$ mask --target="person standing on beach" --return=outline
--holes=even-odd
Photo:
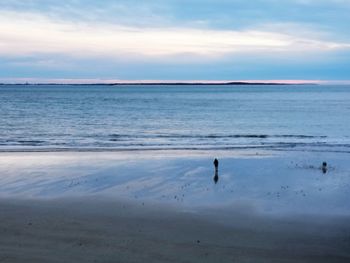
[[[327,162],[323,162],[322,165],[321,169],[322,169],[323,174],[326,174],[328,169],[327,166]]]
[[[218,175],[218,168],[219,162],[217,158],[216,157],[213,163],[215,168],[215,173],[214,180],[215,184],[217,183],[219,178]]]
[[[213,162],[216,170],[218,170],[218,168],[219,162],[217,158],[215,158],[214,162]]]

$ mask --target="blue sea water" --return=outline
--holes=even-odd
[[[94,150],[155,149],[241,149],[249,148],[281,150],[340,151],[350,152],[350,86],[305,85],[239,86],[189,86],[160,86],[140,85],[136,86],[60,85],[0,85],[0,151],[21,150]]]

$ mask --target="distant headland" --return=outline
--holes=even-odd
[[[209,85],[214,86],[219,86],[242,85],[318,85],[318,83],[304,83],[270,82],[248,82],[240,81],[218,82],[168,82],[126,82],[104,83],[47,83],[31,83],[27,82],[23,83],[0,83],[0,85],[55,85],[78,86],[134,86],[138,86],[143,85],[148,86],[152,85],[153,86],[179,86],[183,85],[184,86],[188,85],[195,86]]]

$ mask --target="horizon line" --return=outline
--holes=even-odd
[[[299,80],[283,79],[261,80],[133,80],[111,79],[85,78],[87,79],[71,78],[0,78],[0,84],[5,85],[75,85],[163,85],[167,84],[169,85],[173,85],[177,84],[182,85],[188,84],[189,85],[218,85],[241,84],[286,84],[284,85],[316,84],[323,85],[321,84],[346,85],[350,85],[350,80]]]

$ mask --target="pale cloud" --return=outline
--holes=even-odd
[[[317,4],[324,3],[341,4],[350,4],[350,0],[293,0],[297,3],[306,4]]]
[[[264,30],[227,30],[180,27],[130,27],[109,23],[94,23],[82,22],[76,23],[56,20],[43,15],[19,12],[4,11],[0,13],[0,55],[5,56],[20,56],[40,54],[61,54],[70,56],[93,57],[107,57],[111,58],[144,56],[149,57],[159,57],[174,56],[186,54],[200,57],[215,58],[231,54],[249,52],[284,52],[329,51],[350,48],[350,43],[335,42],[316,38],[317,34],[308,37],[300,31],[294,34],[290,32],[282,33]]]

